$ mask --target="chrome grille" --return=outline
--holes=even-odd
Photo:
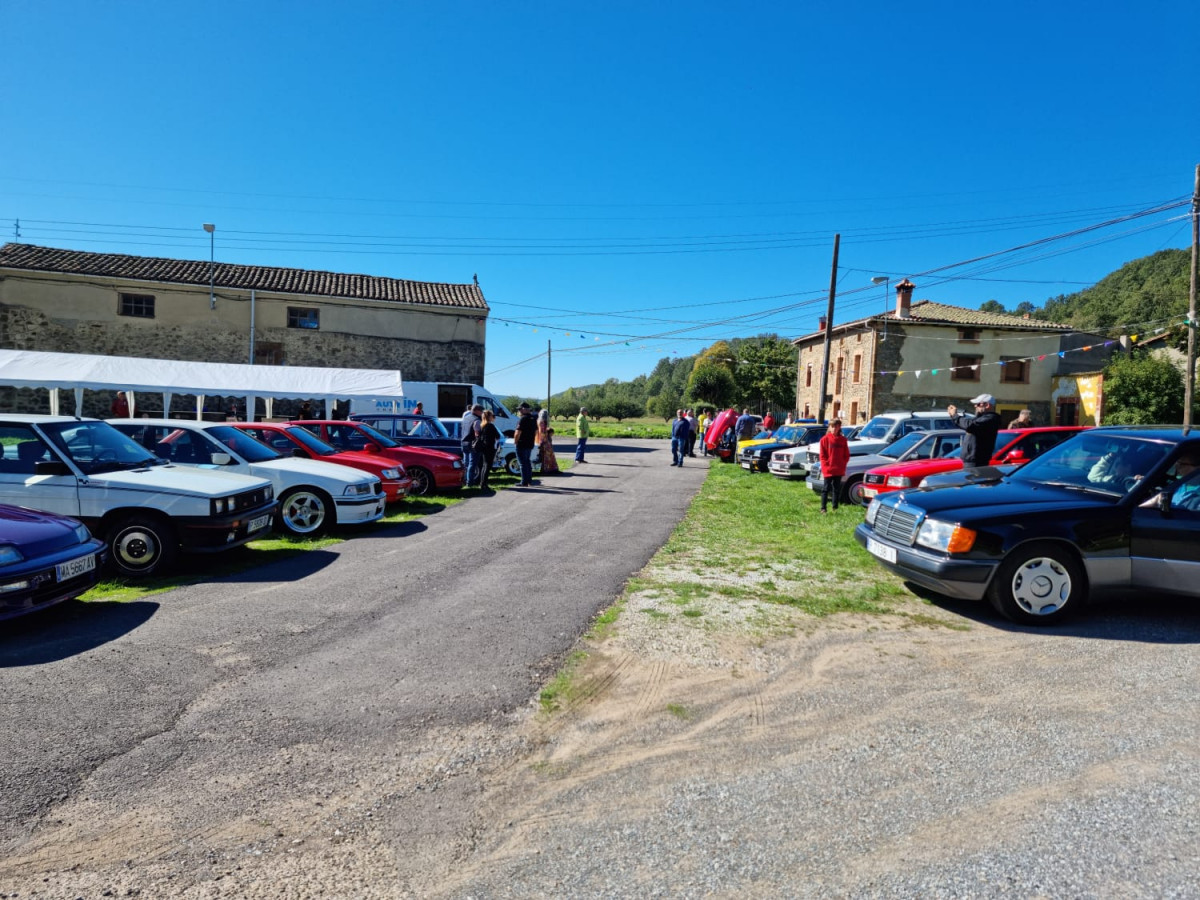
[[[873,528],[880,536],[898,543],[913,545],[924,512],[914,507],[899,504],[881,503],[877,510]]]

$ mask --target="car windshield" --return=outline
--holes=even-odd
[[[789,442],[798,441],[803,437],[806,429],[801,426],[793,425],[784,425],[777,429],[774,434],[776,440]]]
[[[338,450],[302,427],[296,426],[290,426],[284,429],[293,439],[315,454],[322,456],[336,454]]]
[[[229,426],[217,426],[202,430],[206,437],[223,445],[222,450],[231,450],[248,462],[253,463],[282,459],[282,455],[272,448],[236,428]]]
[[[361,423],[356,426],[356,430],[360,431],[374,441],[387,448],[397,448],[402,446],[389,437],[366,423]]]
[[[1045,483],[1122,496],[1134,489],[1162,460],[1171,449],[1169,445],[1132,436],[1097,431],[1081,433],[1049,450],[1015,471],[1010,477],[1014,482]]]
[[[866,424],[858,436],[862,440],[883,440],[888,436],[895,424],[895,419],[887,417],[876,417]]]
[[[159,459],[145,448],[107,423],[99,421],[74,421],[43,425],[42,429],[50,440],[75,463],[84,474],[91,474],[139,468],[162,463]]]
[[[880,456],[888,457],[894,459],[898,459],[911,450],[919,443],[928,437],[924,432],[916,431],[918,432],[911,432],[895,441],[883,449],[878,452]]]

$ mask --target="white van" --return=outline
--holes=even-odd
[[[494,412],[496,427],[507,437],[511,437],[516,426],[517,416],[507,410],[503,403],[482,386],[468,383],[432,382],[416,382],[404,380],[403,385],[404,396],[402,400],[352,401],[350,415],[412,413],[418,404],[422,405],[424,414],[439,418],[461,418],[467,408],[476,403]]]

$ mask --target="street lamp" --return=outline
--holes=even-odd
[[[209,268],[210,284],[210,310],[215,308],[214,279],[214,260],[215,238],[215,224],[209,223],[204,223],[202,227],[210,236],[210,264]]]

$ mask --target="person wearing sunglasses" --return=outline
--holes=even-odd
[[[961,457],[965,468],[975,468],[989,465],[995,449],[997,434],[1001,427],[1001,419],[995,409],[995,399],[991,394],[983,393],[969,401],[974,407],[974,416],[960,415],[956,406],[952,404],[947,407],[947,413],[956,426],[966,432],[962,442]]]

